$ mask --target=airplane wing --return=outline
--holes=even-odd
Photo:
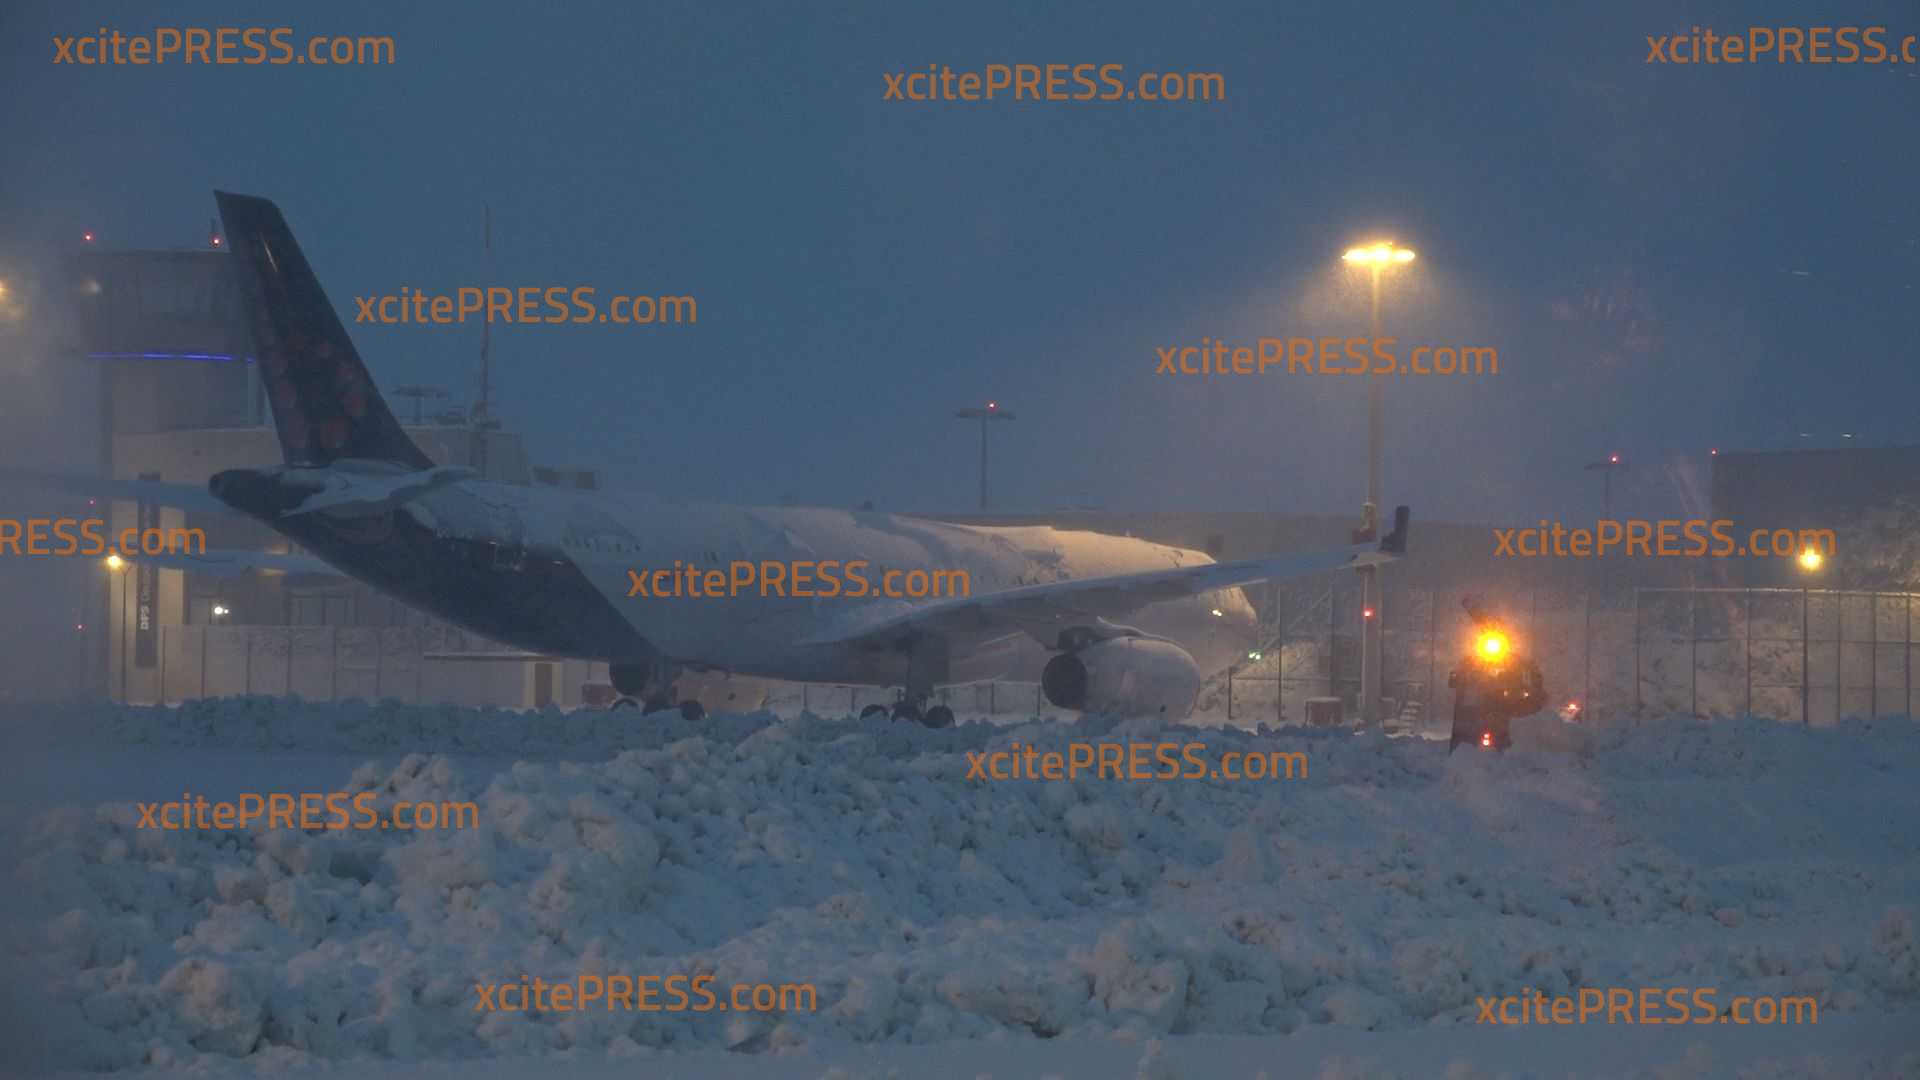
[[[494,662],[518,662],[541,661],[550,662],[561,661],[565,658],[550,654],[520,651],[450,651],[425,653],[423,658],[437,661],[485,663]]]
[[[1405,553],[1409,521],[1408,507],[1397,507],[1394,528],[1376,547],[1364,544],[1316,552],[1294,553],[1174,569],[1064,581],[1012,589],[976,597],[957,597],[893,612],[877,611],[861,622],[841,624],[825,634],[802,640],[804,645],[850,645],[865,642],[879,644],[908,632],[931,632],[951,636],[971,636],[1019,628],[1047,642],[1046,629],[1119,618],[1150,604],[1263,581],[1308,575],[1338,568],[1385,564]]]
[[[240,550],[207,550],[196,553],[171,552],[153,555],[138,553],[120,553],[127,562],[218,577],[235,577],[250,571],[290,574],[310,574],[347,576],[318,558],[309,555]]]
[[[140,480],[116,480],[100,477],[0,469],[0,487],[33,489],[52,493],[148,503],[197,512],[241,516],[238,512],[218,500],[202,485],[182,484]]]

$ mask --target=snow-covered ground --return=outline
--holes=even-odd
[[[146,1070],[145,1076],[329,1073],[362,1077],[1069,1077],[1920,1076],[1920,732],[1909,724],[1664,723],[1603,733],[1575,751],[1447,755],[1445,743],[1333,732],[1168,728],[1094,720],[925,728],[821,718],[521,714],[398,706],[312,705],[251,699],[160,710],[100,706],[0,709],[0,862],[8,898],[0,1040],[13,1071]],[[966,752],[1077,739],[1206,742],[1212,749],[1305,752],[1309,775],[1290,781],[968,781]],[[179,798],[183,790],[229,800],[242,792],[367,790],[389,799],[475,801],[480,827],[448,832],[137,829],[134,802]],[[1817,1026],[1478,1026],[1475,997],[1641,985],[1816,998]],[[472,985],[583,974],[687,975],[816,986],[813,1012],[482,1013]]]

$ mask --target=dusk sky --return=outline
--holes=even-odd
[[[0,272],[19,274],[75,249],[87,229],[107,248],[203,245],[216,189],[264,195],[280,205],[347,322],[356,296],[501,283],[696,297],[697,326],[496,326],[495,408],[541,463],[600,467],[613,487],[692,499],[965,510],[975,500],[977,429],[952,413],[991,398],[1019,416],[993,431],[996,507],[1355,511],[1365,474],[1365,380],[1340,376],[1156,377],[1156,347],[1365,333],[1366,291],[1338,255],[1353,243],[1388,236],[1420,253],[1387,284],[1386,330],[1403,342],[1498,348],[1499,374],[1389,380],[1386,496],[1432,518],[1485,521],[1597,515],[1600,484],[1579,466],[1613,450],[1634,461],[1615,506],[1651,514],[1680,508],[1708,451],[1912,443],[1910,405],[1920,394],[1920,64],[1650,65],[1646,36],[1769,25],[1885,26],[1891,43],[1920,30],[1913,3],[1482,5],[1297,4],[1244,4],[354,4],[7,4],[0,16],[5,162],[0,167]],[[54,36],[222,25],[393,38],[392,66],[82,66],[54,63]],[[883,101],[887,73],[1018,63],[1090,63],[1223,76],[1225,102]],[[472,400],[480,332],[464,327],[351,327],[382,390],[424,381]],[[493,207],[493,264],[481,257],[482,204]]]

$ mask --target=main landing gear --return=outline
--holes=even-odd
[[[951,726],[954,722],[954,715],[951,709],[944,705],[935,705],[923,710],[910,701],[902,701],[891,708],[891,719],[896,722],[904,721],[920,723],[926,727],[938,729]]]
[[[610,681],[621,696],[612,703],[611,709],[633,708],[647,715],[676,708],[687,722],[698,722],[706,716],[705,708],[696,700],[677,701],[673,689],[674,678],[662,665],[628,664],[612,664],[609,669]]]
[[[644,715],[670,710],[677,710],[688,722],[697,722],[705,718],[706,712],[703,706],[697,701],[684,701],[676,704],[662,699],[655,699],[643,704],[632,697],[622,696],[615,699],[610,706],[610,710],[632,709],[640,711]]]
[[[893,721],[916,721],[930,728],[945,728],[954,724],[954,713],[945,705],[926,706],[936,684],[947,680],[949,673],[948,647],[944,638],[931,635],[918,635],[901,643],[901,651],[908,657],[903,699],[893,707],[891,714]]]
[[[860,715],[861,721],[870,721],[890,717],[893,722],[917,722],[929,728],[943,728],[951,726],[955,719],[952,710],[944,705],[936,705],[923,710],[906,700],[891,707],[874,703],[863,708]]]

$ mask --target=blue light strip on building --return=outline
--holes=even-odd
[[[224,362],[234,361],[236,356],[221,354],[176,353],[145,352],[141,353],[89,353],[88,359],[113,359],[118,360],[135,359],[186,360]],[[240,358],[246,363],[254,363],[255,359],[251,357]]]

